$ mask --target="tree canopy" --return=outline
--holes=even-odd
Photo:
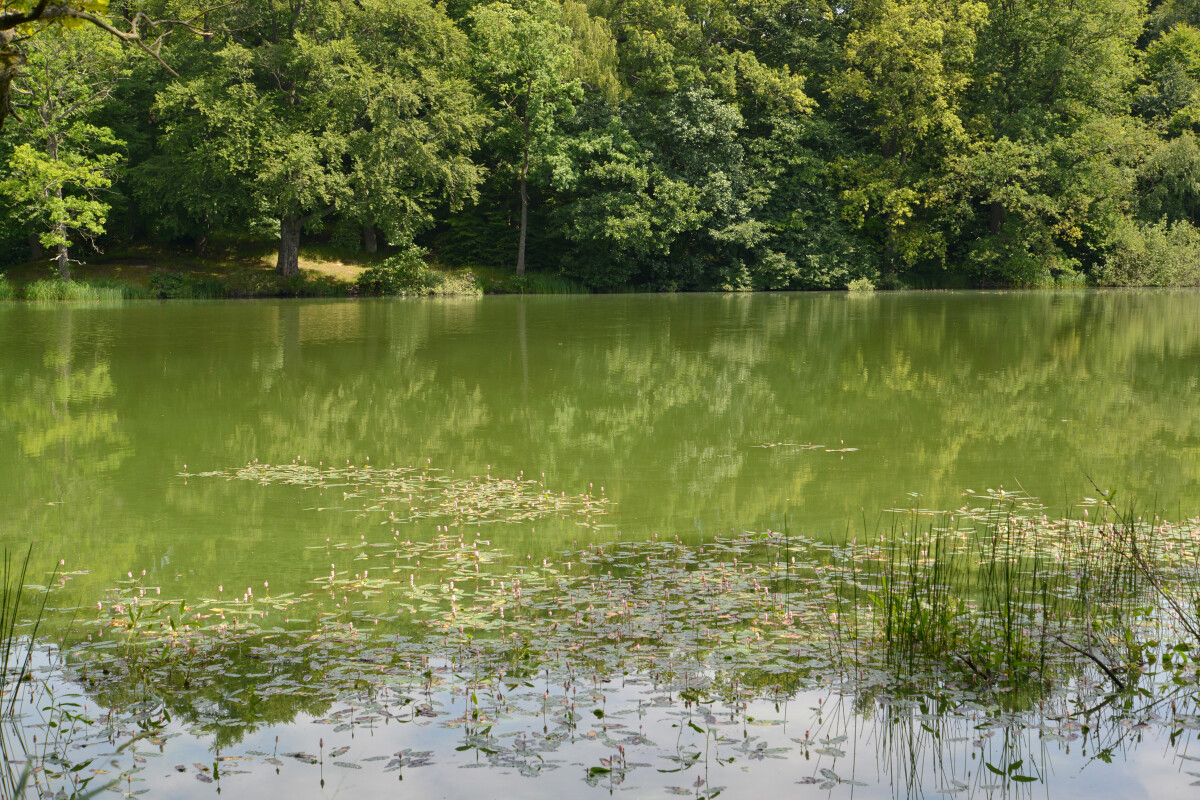
[[[0,215],[12,223],[0,240],[0,259],[18,263],[51,248],[66,275],[66,248],[150,239],[203,245],[214,238],[247,237],[278,242],[277,271],[294,276],[303,235],[412,254],[415,242],[443,264],[564,274],[594,289],[838,289],[856,280],[887,286],[1200,283],[1200,265],[1186,266],[1200,246],[1200,19],[1192,2],[1116,0],[873,0],[846,5],[816,0],[447,0],[252,0],[206,5],[190,0],[50,3],[0,0],[0,87],[17,119],[0,133]],[[47,77],[53,52],[65,53],[78,68]],[[182,25],[198,35],[165,36]]]

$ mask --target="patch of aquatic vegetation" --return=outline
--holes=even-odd
[[[252,481],[264,485],[293,485],[320,491],[340,492],[340,509],[352,502],[354,510],[364,514],[387,511],[388,517],[381,524],[402,524],[424,519],[445,520],[449,526],[526,522],[549,516],[574,517],[583,526],[593,528],[602,527],[596,519],[607,513],[611,504],[601,486],[600,495],[555,493],[547,489],[544,478],[501,478],[490,475],[463,477],[433,467],[395,466],[381,468],[368,465],[336,467],[315,466],[299,461],[286,464],[261,464],[256,461],[234,470],[179,474],[184,478],[211,477]]]
[[[408,652],[423,660],[442,658],[482,675],[554,670],[650,675],[684,689],[711,682],[714,671],[797,687],[809,679],[888,685],[937,677],[983,693],[1002,689],[1012,702],[1029,704],[1085,669],[1098,670],[1119,689],[1134,681],[1160,640],[1187,638],[1188,607],[1161,602],[1168,583],[1186,587],[1197,555],[1195,526],[1156,524],[1138,546],[1157,565],[1153,579],[1129,565],[1130,530],[1116,523],[1015,516],[981,508],[966,509],[918,531],[898,527],[873,544],[826,543],[773,531],[718,538],[697,547],[676,540],[598,545],[537,562],[512,556],[479,535],[442,534],[429,541],[403,541],[399,535],[326,545],[332,568],[305,593],[271,596],[267,586],[194,602],[168,601],[133,577],[96,608],[91,643],[77,653],[81,672],[91,660],[103,666],[107,679],[88,671],[88,681],[184,690],[221,681],[227,673],[212,665],[246,642],[277,639],[281,656],[333,646],[349,650],[314,663],[376,663],[353,655],[357,648],[383,648],[404,672],[414,667]]]
[[[1117,517],[1105,500],[1089,502],[1081,519],[1049,519],[1029,497],[994,491],[950,514],[905,511],[893,528],[871,542],[823,542],[779,531],[745,532],[694,545],[675,540],[595,545],[538,561],[507,552],[478,531],[444,532],[428,542],[402,539],[398,531],[325,545],[331,568],[303,592],[272,595],[269,586],[241,588],[196,601],[172,600],[133,574],[93,609],[72,611],[80,633],[63,643],[57,675],[84,689],[108,722],[108,742],[188,733],[210,737],[218,760],[176,768],[204,782],[284,764],[408,774],[426,765],[487,766],[533,777],[571,766],[589,784],[611,788],[632,782],[698,797],[712,797],[737,776],[714,769],[783,759],[807,772],[793,781],[831,788],[863,782],[852,770],[872,740],[874,763],[894,791],[1007,791],[1048,778],[1047,745],[1081,748],[1090,760],[1112,761],[1152,732],[1177,754],[1198,729],[1196,565],[1200,556],[1200,523]],[[264,745],[264,737],[305,719],[311,737],[301,749]],[[429,726],[459,733],[453,748],[435,744]],[[388,745],[379,753],[349,739],[357,731]],[[144,768],[135,761],[122,767],[127,783]]]

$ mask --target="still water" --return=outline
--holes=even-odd
[[[1057,509],[1095,492],[1090,481],[1177,517],[1196,512],[1200,474],[1200,296],[1193,292],[831,295],[512,297],[441,301],[308,301],[135,304],[101,308],[0,305],[0,542],[19,547],[32,539],[46,558],[64,558],[105,586],[129,570],[164,571],[185,592],[208,593],[214,584],[267,579],[281,586],[312,573],[304,546],[344,533],[347,520],[305,512],[312,504],[288,492],[267,493],[251,483],[187,483],[179,473],[229,469],[255,459],[265,463],[427,464],[459,475],[542,476],[555,492],[605,494],[612,504],[609,532],[584,532],[571,521],[514,527],[502,536],[534,552],[551,552],[586,536],[692,536],[772,524],[816,536],[875,531],[889,507],[957,508],[965,491],[1018,486]]]
[[[622,296],[416,300],[142,303],[84,307],[0,305],[0,542],[20,550],[33,541],[39,569],[61,559],[71,576],[62,605],[91,606],[128,575],[175,599],[214,598],[219,588],[269,585],[273,594],[305,591],[330,568],[330,548],[381,530],[358,492],[202,476],[249,463],[424,467],[449,480],[529,478],[564,502],[593,497],[607,512],[590,519],[556,513],[463,525],[443,515],[389,525],[411,541],[432,541],[449,522],[532,564],[597,543],[679,539],[685,546],[748,530],[785,529],[821,541],[868,540],[895,523],[890,509],[956,510],[989,489],[1018,490],[1067,515],[1099,487],[1177,519],[1197,513],[1200,472],[1200,293],[1127,292]],[[595,682],[582,727],[574,714],[576,694],[547,679],[507,689],[528,707],[502,747],[478,745],[501,732],[462,733],[466,694],[425,692],[458,726],[410,715],[407,728],[381,733],[378,714],[361,729],[339,723],[352,704],[289,709],[274,725],[263,720],[221,740],[178,729],[163,763],[140,777],[158,797],[212,792],[205,770],[216,741],[239,744],[250,773],[316,794],[315,775],[271,766],[286,749],[319,755],[323,793],[383,791],[396,774],[366,778],[324,756],[334,744],[380,758],[404,749],[435,752],[446,766],[490,766],[515,784],[434,768],[405,784],[425,796],[559,795],[584,788],[615,790],[625,768],[611,759],[615,744],[703,732],[704,768],[725,768],[719,780],[690,763],[676,776],[663,740],[638,784],[643,792],[710,796],[717,786],[869,796],[924,796],[963,784],[979,795],[1022,789],[1007,778],[990,782],[976,759],[999,731],[1003,769],[1038,753],[1047,772],[1047,735],[1069,783],[1055,783],[1055,796],[1096,796],[1115,779],[1134,795],[1185,796],[1184,762],[1160,759],[1170,729],[1147,727],[1149,747],[1125,749],[1129,719],[1110,720],[1126,769],[1097,773],[1076,728],[1035,716],[1017,723],[965,706],[935,720],[920,708],[898,764],[893,717],[831,687],[773,703],[756,694],[724,717],[716,705],[681,708],[674,690],[638,675]],[[546,703],[568,712],[569,736],[547,749]],[[567,768],[537,784],[520,783],[549,763]],[[226,797],[264,785],[226,780]],[[749,765],[775,760],[789,763],[787,772]]]

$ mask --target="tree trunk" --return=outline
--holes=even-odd
[[[530,126],[526,122],[523,151],[523,163],[520,175],[520,194],[521,208],[517,264],[515,273],[519,277],[523,277],[525,270],[526,240],[528,203],[527,180],[529,165]]]
[[[56,259],[60,277],[65,281],[70,281],[72,278],[70,270],[68,249],[67,245],[60,242],[57,246],[57,252]]]
[[[363,248],[365,253],[372,254],[378,252],[378,245],[376,227],[372,224],[367,224],[363,226],[362,232]]]
[[[56,260],[60,277],[65,281],[71,281],[69,261],[67,231],[65,222],[59,220],[54,227],[55,237],[58,241],[56,248]],[[47,149],[52,161],[58,162],[58,138],[56,134],[50,134],[47,139]],[[59,208],[63,208],[63,189],[61,183],[55,187],[54,194]]]
[[[18,32],[14,30],[0,31],[0,131],[2,131],[6,118],[13,114],[11,102],[12,84],[19,74],[26,57],[18,49]]]
[[[60,222],[55,224],[55,232],[58,243],[56,247],[56,260],[60,277],[65,281],[70,281],[72,278],[69,263],[69,256],[67,240],[67,233],[65,224]],[[60,185],[55,192],[57,199],[61,202],[63,198],[63,193]]]
[[[989,232],[993,236],[998,234],[1006,218],[1006,211],[1003,205],[998,202],[991,202],[990,207]]]
[[[280,241],[276,271],[280,276],[291,277],[299,274],[298,256],[302,219],[292,216],[281,217],[280,224]]]
[[[520,187],[521,209],[520,222],[518,252],[518,256],[516,268],[516,275],[521,278],[525,273],[526,236],[527,230],[527,219],[528,205],[527,182],[525,174],[521,175]]]
[[[30,233],[28,237],[30,252],[32,261],[40,261],[46,258],[46,253],[40,239],[37,234]]]

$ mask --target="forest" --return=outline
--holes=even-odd
[[[592,291],[1191,285],[1200,283],[1200,4],[1188,0],[848,0],[233,0],[115,0],[61,5],[77,13],[38,16],[31,0],[0,0],[0,270],[33,262],[68,280],[79,264],[135,246],[202,254],[215,245],[269,244],[280,276],[296,276],[302,244],[319,241],[375,261],[376,288],[389,286],[388,273],[424,266],[558,275]]]

